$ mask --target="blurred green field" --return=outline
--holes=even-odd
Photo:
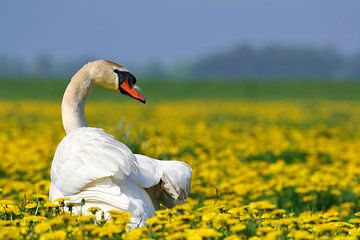
[[[288,99],[297,100],[360,100],[360,82],[351,82],[305,81],[204,81],[178,81],[164,79],[158,80],[147,80],[139,81],[139,85],[143,88],[143,93],[146,97],[148,102],[155,101],[161,101],[187,99],[231,100],[231,99],[254,100],[284,100]],[[0,100],[15,100],[27,99],[60,101],[68,80],[52,79],[54,80],[14,79],[0,79]],[[96,99],[122,101],[126,98],[119,98],[117,93],[110,93],[102,89],[98,89],[91,94],[90,99]]]

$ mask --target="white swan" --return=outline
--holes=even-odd
[[[172,207],[178,203],[182,203],[189,193],[192,173],[190,166],[185,163],[177,161],[162,161],[138,154],[133,154],[129,148],[101,129],[87,127],[84,115],[84,107],[86,98],[93,86],[100,86],[110,90],[114,90],[130,96],[144,103],[145,99],[135,88],[136,79],[125,67],[109,61],[99,60],[85,64],[72,78],[65,91],[62,103],[62,120],[66,135],[56,149],[51,168],[51,183],[49,197],[51,201],[67,196],[75,205],[72,212],[86,214],[88,207],[99,206],[108,218],[107,210],[115,209],[128,212],[132,215],[130,227],[144,226],[146,219],[154,215],[155,210],[162,204],[167,207]],[[81,200],[85,199],[85,205],[81,207]]]

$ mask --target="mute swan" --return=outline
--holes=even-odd
[[[85,120],[84,113],[85,100],[93,86],[100,86],[107,89],[120,92],[145,103],[145,99],[135,88],[136,79],[125,67],[109,61],[99,60],[85,64],[72,78],[65,91],[61,107],[63,126],[67,135],[63,138],[56,150],[51,167],[51,183],[49,195],[50,202],[62,197],[67,197],[69,202],[75,204],[72,212],[86,214],[89,207],[97,206],[104,212],[106,219],[110,215],[106,212],[114,209],[128,212],[132,215],[130,227],[143,226],[147,218],[152,217],[161,204],[167,207],[172,207],[179,203],[183,202],[189,193],[192,173],[191,167],[185,163],[178,161],[162,161],[138,154],[133,154],[129,148],[101,129],[88,127]],[[85,205],[81,206],[82,199],[86,200]]]

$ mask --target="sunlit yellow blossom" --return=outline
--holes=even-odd
[[[36,208],[38,204],[34,202],[30,202],[32,203],[28,203],[25,207],[27,209],[31,209]]]
[[[314,200],[315,198],[316,200],[316,196],[312,195],[307,195],[303,196],[303,201],[305,202],[309,202]]]
[[[242,230],[246,229],[246,225],[244,224],[237,224],[235,225],[230,227],[230,230],[233,232],[237,232],[235,233],[239,232],[244,231]]]
[[[298,230],[296,231],[295,231],[289,234],[289,235],[294,237],[296,239],[305,239],[303,240],[310,239],[314,239],[315,237],[308,232],[303,230]]]
[[[42,235],[41,234],[40,240],[62,240],[66,239],[66,232],[62,230],[57,230],[57,231],[46,233]]]
[[[35,199],[48,200],[48,196],[43,194],[33,194],[33,196]]]
[[[66,201],[70,200],[70,198],[68,197],[64,197],[60,198],[55,199],[55,201],[53,202],[64,203]]]
[[[55,202],[47,202],[43,205],[46,207],[51,207],[49,208],[58,207],[60,206],[59,203]]]
[[[46,222],[42,222],[44,223],[40,223],[36,225],[34,229],[36,233],[42,233],[47,231],[51,229],[51,226]]]
[[[186,231],[187,233],[187,239],[191,240],[195,240],[199,239],[208,238],[213,237],[211,238],[219,237],[222,235],[214,229],[206,228],[200,228],[198,229],[190,230]]]
[[[349,220],[349,222],[357,225],[360,227],[360,218],[353,218]]]
[[[140,228],[136,228],[138,229],[135,229],[124,234],[123,237],[126,240],[140,240],[144,238],[143,233],[144,235],[144,229]]]
[[[87,209],[87,211],[93,214],[97,214],[95,213],[99,211],[102,210],[98,207],[91,207]]]
[[[23,219],[24,221],[29,222],[40,222],[44,220],[45,219],[46,219],[45,217],[41,216],[25,216]]]

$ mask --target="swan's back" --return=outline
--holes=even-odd
[[[121,179],[125,176],[129,175],[132,170],[136,169],[136,158],[127,146],[116,140],[110,135],[106,133],[101,129],[96,128],[83,127],[74,130],[64,137],[57,149],[52,163],[51,174],[51,178],[54,184],[64,193],[70,195],[78,192],[91,182],[98,179],[111,176],[115,178]]]

